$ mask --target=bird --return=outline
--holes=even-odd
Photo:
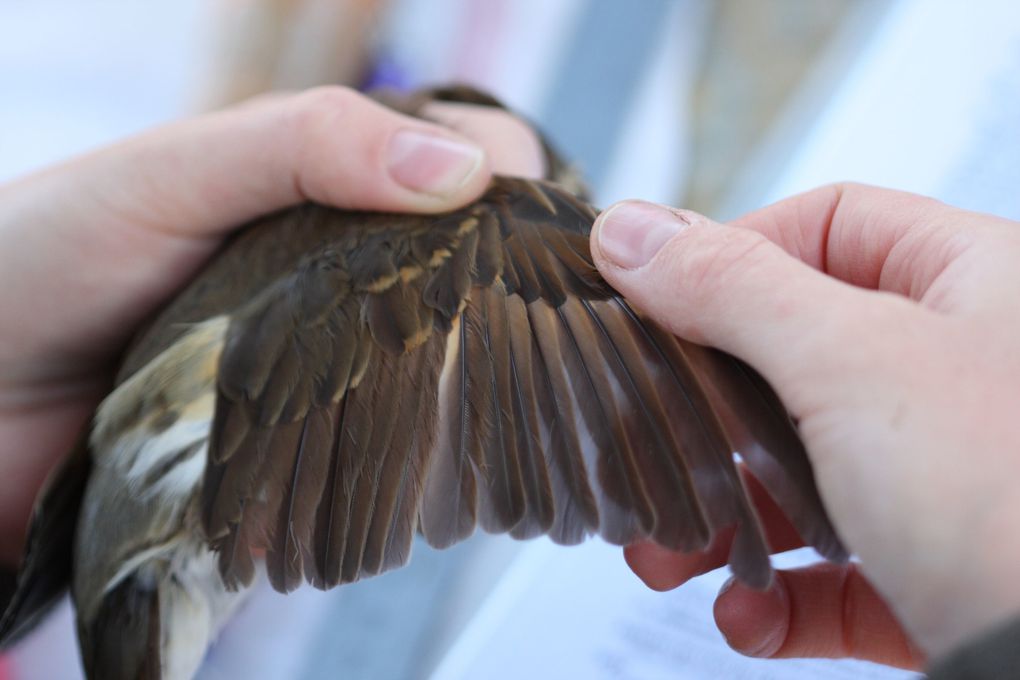
[[[307,202],[242,226],[202,270],[138,333],[124,355],[114,384],[72,452],[57,466],[38,497],[15,586],[3,595],[0,646],[11,644],[32,629],[69,587],[74,604],[82,662],[88,678],[178,680],[193,677],[208,647],[264,568],[272,587],[285,594],[306,583],[324,590],[406,565],[416,532],[435,548],[450,547],[480,529],[524,540],[543,535],[568,546],[594,535],[619,546],[645,539],[677,551],[700,551],[724,531],[735,530],[729,564],[737,579],[762,589],[773,579],[768,548],[741,470],[758,478],[807,543],[829,560],[844,561],[848,555],[826,513],[796,424],[765,379],[736,357],[677,338],[638,310],[599,276],[587,241],[598,212],[587,202],[576,174],[543,138],[549,172],[545,180],[497,176],[477,202],[446,214],[418,215],[347,211]],[[433,99],[503,106],[489,95],[457,85],[384,100],[412,114]]]

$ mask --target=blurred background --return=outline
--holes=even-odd
[[[539,124],[583,168],[604,200],[641,193],[709,211],[726,191],[732,177],[779,116],[795,90],[848,21],[873,27],[888,3],[873,0],[767,1],[644,0],[634,3],[600,0],[193,0],[131,2],[124,0],[1,0],[0,5],[0,76],[4,106],[0,108],[0,180],[166,120],[229,104],[266,91],[340,83],[362,88],[383,85],[410,88],[428,83],[462,81],[487,88]]]
[[[590,179],[600,206],[627,196],[678,204],[723,219],[824,182],[853,179],[927,193],[960,205],[1020,219],[1020,10],[1007,0],[825,0],[153,0],[0,0],[0,182],[162,122],[220,107],[266,91],[297,89],[326,83],[407,88],[459,80],[488,89],[541,127]],[[711,625],[710,602],[724,575],[714,574],[666,596],[644,591],[623,565],[618,550],[595,544],[567,551],[480,536],[443,554],[418,545],[411,567],[325,594],[307,588],[284,599],[263,586],[211,651],[200,678],[409,678],[594,677],[894,678],[907,675],[849,662],[757,662],[734,658]],[[69,607],[65,605],[40,632],[0,659],[0,680],[80,678]]]

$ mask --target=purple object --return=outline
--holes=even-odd
[[[375,89],[384,88],[407,92],[417,85],[405,70],[393,59],[386,56],[378,57],[373,66],[367,73],[360,86],[361,91],[369,91]]]

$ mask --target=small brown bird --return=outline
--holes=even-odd
[[[54,473],[38,502],[21,571],[0,623],[0,642],[8,643],[30,629],[69,584],[75,604],[83,663],[90,679],[182,679],[193,676],[210,642],[241,601],[263,558],[272,586],[285,593],[306,581],[325,589],[404,565],[416,530],[438,548],[470,536],[476,527],[521,539],[546,534],[561,544],[574,544],[595,533],[620,546],[644,538],[683,552],[702,549],[723,529],[737,527],[729,564],[740,580],[764,588],[772,578],[767,547],[735,461],[735,451],[791,518],[804,540],[832,560],[847,558],[820,501],[797,430],[769,386],[751,368],[726,354],[676,339],[641,314],[602,280],[592,263],[588,240],[595,210],[555,183],[499,177],[473,205],[441,216],[346,212],[316,205],[297,206],[244,227],[136,339],[81,444]],[[430,91],[432,98],[494,102],[470,90]],[[551,179],[570,178],[562,163],[550,155]]]

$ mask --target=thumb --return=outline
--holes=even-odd
[[[866,316],[900,314],[909,303],[895,296],[867,291],[831,278],[795,258],[757,231],[716,223],[699,214],[638,201],[625,201],[600,214],[592,232],[592,254],[603,276],[632,303],[675,334],[689,340],[721,349],[748,361],[767,377],[781,393],[831,361],[834,352],[872,325]]]

